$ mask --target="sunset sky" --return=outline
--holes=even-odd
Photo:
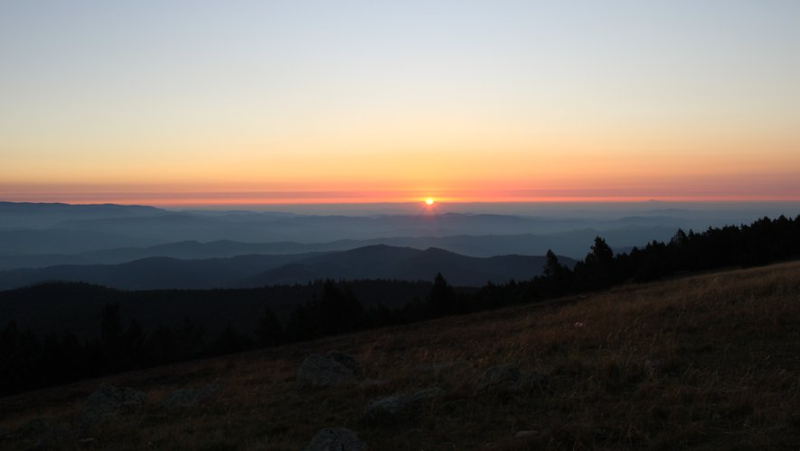
[[[0,200],[139,203],[173,205],[421,201],[429,196],[441,201],[664,200],[800,200],[800,0],[540,1],[139,1],[3,1],[0,16]]]

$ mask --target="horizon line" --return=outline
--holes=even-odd
[[[315,199],[288,199],[255,201],[251,199],[236,199],[232,200],[216,199],[69,199],[42,199],[20,198],[0,199],[0,203],[33,204],[51,204],[91,206],[108,205],[171,208],[196,207],[233,207],[298,206],[321,206],[412,205],[423,204],[430,195],[416,199],[389,200],[371,199],[331,199],[327,200]],[[684,203],[693,204],[716,203],[721,204],[744,203],[800,203],[800,197],[697,197],[681,196],[656,198],[650,197],[627,197],[558,197],[514,199],[453,199],[433,197],[436,205],[501,205],[524,204],[607,204]]]

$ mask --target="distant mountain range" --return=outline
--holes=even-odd
[[[251,255],[248,259],[233,259],[237,267],[244,261],[255,261],[254,255],[264,256],[259,264],[262,272],[273,271],[298,259],[287,255],[345,251],[367,246],[384,245],[418,249],[437,248],[470,257],[491,257],[501,255],[544,255],[548,249],[577,260],[586,256],[595,237],[602,236],[613,249],[619,252],[656,240],[668,241],[678,229],[702,231],[711,226],[749,222],[764,214],[796,214],[789,204],[754,204],[735,207],[706,205],[693,208],[670,208],[670,203],[615,204],[609,207],[563,204],[553,206],[531,205],[529,214],[480,214],[445,212],[447,207],[415,214],[325,215],[244,211],[175,211],[145,206],[44,204],[0,202],[0,271],[16,269],[42,269],[54,266],[75,266],[118,265],[156,257],[183,260],[229,259]],[[43,271],[55,277],[78,270],[60,268]],[[200,262],[181,266],[208,267],[224,263]],[[15,274],[25,280],[40,272],[23,271]],[[242,277],[258,276],[245,265]],[[213,283],[233,283],[215,276]],[[114,270],[106,268],[98,271],[110,274]],[[129,279],[109,276],[114,281]],[[285,256],[274,266],[278,255]],[[287,272],[280,280],[291,279]],[[162,264],[167,260],[153,260]]]
[[[78,205],[59,203],[24,203],[0,202],[0,229],[9,228],[38,228],[51,227],[61,222],[72,220],[88,220],[108,218],[126,218],[154,216],[168,214],[168,211],[154,207],[146,206],[108,204],[84,205]]]
[[[0,232],[0,249],[5,249],[8,254],[0,254],[0,270],[23,268],[42,268],[59,265],[78,265],[119,264],[152,257],[165,257],[181,259],[199,259],[222,258],[256,254],[263,255],[294,254],[341,251],[382,244],[400,247],[409,247],[420,250],[433,247],[472,257],[487,257],[512,254],[533,255],[543,255],[549,248],[570,256],[584,256],[588,251],[589,245],[600,232],[593,229],[581,229],[560,234],[546,235],[522,234],[518,235],[461,235],[441,237],[393,237],[358,240],[351,239],[316,243],[283,242],[263,243],[247,243],[228,240],[221,240],[209,242],[185,241],[142,247],[132,246],[71,253],[84,232],[60,231],[21,231]],[[672,230],[663,228],[609,231],[602,234],[609,242],[629,242],[631,235],[662,236],[671,236]],[[40,250],[53,249],[67,250],[62,253],[18,253],[27,241],[35,241],[35,247]],[[628,247],[614,247],[619,251],[625,251]],[[113,238],[107,237],[108,242],[113,242]]]
[[[255,287],[264,285],[305,283],[319,279],[359,279],[430,280],[440,271],[453,285],[468,286],[481,286],[488,282],[504,283],[512,279],[521,280],[540,274],[544,263],[544,257],[512,255],[484,258],[468,257],[440,249],[430,248],[426,250],[379,245],[374,245],[341,252],[274,255],[252,255],[223,258],[184,260],[162,257],[153,257],[121,264],[105,265],[65,265],[34,269],[17,269],[0,271],[0,289],[10,289],[50,281],[71,281],[91,283],[126,290],[236,288]],[[574,260],[563,258],[565,264],[574,265]]]

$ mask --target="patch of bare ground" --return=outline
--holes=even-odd
[[[710,274],[645,285],[631,285],[591,295],[337,337],[203,361],[173,365],[0,399],[0,430],[12,431],[32,418],[46,417],[60,430],[73,431],[86,397],[102,383],[134,387],[147,393],[149,401],[141,411],[123,414],[89,431],[69,434],[57,445],[61,449],[107,449],[302,450],[322,427],[350,428],[374,450],[488,449],[493,450],[551,449],[797,449],[800,439],[800,262],[765,267]],[[296,371],[306,356],[334,349],[353,354],[362,366],[362,378],[381,382],[320,388],[297,385]],[[365,406],[378,397],[413,393],[434,386],[446,393],[422,402],[412,415],[387,422],[369,422],[364,419]],[[547,378],[514,391],[481,391],[475,385],[486,369],[505,364],[516,365],[523,372],[543,373]],[[175,411],[163,408],[160,403],[172,390],[214,383],[220,388],[214,395],[191,407]],[[28,449],[32,440],[2,440],[0,448]]]

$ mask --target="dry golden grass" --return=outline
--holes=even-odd
[[[75,420],[85,397],[102,382],[146,390],[150,399],[147,408],[92,432],[93,442],[81,445],[67,440],[64,449],[195,449],[302,450],[319,428],[350,427],[375,450],[487,449],[496,450],[541,449],[800,449],[800,262],[697,276],[640,286],[627,286],[594,295],[348,335],[267,350],[143,371],[0,399],[0,429],[12,429],[30,418],[46,416],[66,430]],[[296,369],[307,355],[334,349],[350,352],[363,363],[366,378],[388,381],[385,385],[328,389],[299,388],[295,382]],[[367,424],[362,419],[364,407],[373,398],[434,386],[444,388],[448,394],[427,404],[415,418],[392,424]],[[546,383],[514,395],[477,392],[475,383],[485,369],[504,362],[551,375]],[[170,390],[217,381],[224,387],[216,397],[201,406],[178,413],[165,412],[157,404]],[[524,439],[513,438],[521,429],[538,431]],[[25,443],[0,442],[10,447],[25,448]]]

